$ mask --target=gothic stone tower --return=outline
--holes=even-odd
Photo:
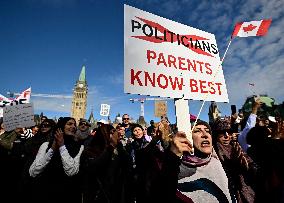
[[[87,94],[88,88],[87,90],[87,85],[85,73],[85,66],[83,66],[79,77],[79,80],[77,81],[76,82],[73,92],[72,106],[72,110],[71,117],[75,118],[77,122],[81,119],[79,118],[85,118],[87,103]]]

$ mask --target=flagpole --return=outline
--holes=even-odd
[[[217,68],[217,70],[214,76],[213,77],[213,82],[214,82],[217,75],[219,71],[220,66],[222,65],[225,58],[228,50],[231,44],[233,38],[231,38],[228,44],[222,59],[221,62]],[[209,91],[208,91],[203,101],[200,109],[198,113],[197,117],[191,130],[190,134],[192,134],[192,131],[195,127],[198,119],[200,115],[206,100],[209,94]]]

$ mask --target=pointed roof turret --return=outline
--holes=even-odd
[[[86,82],[85,70],[85,66],[82,66],[82,69],[79,77],[79,81],[84,82]]]
[[[93,113],[93,109],[91,109],[91,113],[88,120],[91,124],[94,123],[95,123],[95,121]]]

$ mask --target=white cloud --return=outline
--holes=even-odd
[[[236,67],[234,71],[225,76],[230,99],[230,103],[242,104],[247,96],[252,95],[253,91],[257,94],[268,94],[268,96],[275,98],[279,103],[283,101],[284,91],[282,87],[283,82],[284,78],[284,70],[282,67],[284,63],[284,58],[280,58],[269,65],[268,63],[264,68],[256,63],[249,64],[246,68],[239,69],[239,71]],[[253,83],[255,84],[254,88],[248,86],[249,83]]]
[[[34,105],[34,110],[38,112],[41,111],[45,112],[46,111],[51,111],[61,113],[71,113],[72,98],[65,98],[62,94],[62,98],[59,97],[57,98],[36,97],[32,97],[31,101]],[[88,87],[88,103],[89,105],[89,100],[92,100],[98,93],[96,86],[92,86]],[[70,91],[71,93],[71,88]]]
[[[66,113],[71,113],[71,99],[67,99],[51,98],[34,98],[30,101],[34,104],[34,109],[36,112],[43,111],[41,112],[50,111]]]

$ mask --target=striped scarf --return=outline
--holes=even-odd
[[[31,129],[26,129],[23,134],[21,134],[19,138],[21,139],[19,140],[26,140],[34,136]]]

